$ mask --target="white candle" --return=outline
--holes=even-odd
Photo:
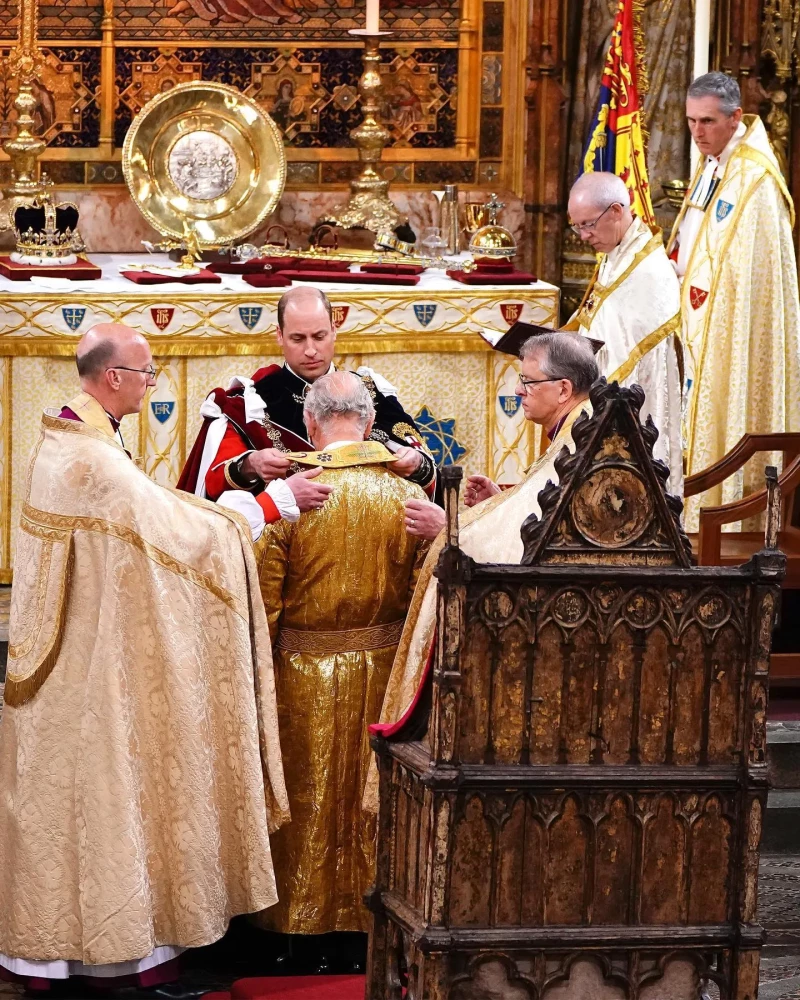
[[[379,20],[379,0],[366,0],[366,33],[375,35],[379,33],[380,29]]]

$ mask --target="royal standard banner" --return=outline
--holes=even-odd
[[[613,172],[622,178],[631,193],[631,204],[636,215],[649,225],[655,225],[646,165],[642,108],[643,95],[646,91],[646,76],[643,65],[643,39],[640,26],[641,0],[619,0],[609,48],[604,66],[597,106],[582,159],[582,173],[597,171]]]

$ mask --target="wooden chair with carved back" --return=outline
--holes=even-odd
[[[800,433],[777,433],[773,434],[745,434],[734,448],[716,464],[686,479],[684,496],[689,497],[701,494],[736,474],[755,455],[765,452],[782,452],[783,466],[778,481],[782,505],[778,543],[787,560],[786,573],[783,582],[784,591],[798,591],[797,596],[784,594],[792,603],[787,607],[800,607],[800,527],[796,524],[800,508],[795,502],[795,493],[800,482]],[[715,507],[701,508],[698,532],[689,535],[698,564],[704,566],[736,566],[745,562],[762,546],[763,538],[760,532],[745,530],[726,532],[722,530],[724,525],[737,523],[764,513],[768,502],[768,491],[762,487],[739,500]],[[800,643],[795,635],[794,615],[788,614],[785,628],[777,629],[770,667],[771,684],[776,688],[800,688]]]
[[[431,669],[405,722],[389,735],[374,735],[380,782],[376,884],[367,899],[373,919],[366,997],[371,1000],[697,1000],[699,978],[713,979],[726,1000],[755,1000],[763,931],[757,922],[756,901],[761,824],[766,802],[765,725],[770,639],[785,559],[776,548],[780,511],[776,476],[769,478],[767,543],[741,567],[695,567],[679,520],[680,503],[665,494],[666,468],[651,457],[656,428],[638,421],[644,393],[601,381],[592,388],[593,415],[580,417],[573,428],[574,455],[564,449],[554,464],[560,482],[540,492],[541,518],[530,515],[521,528],[525,554],[520,565],[477,564],[460,549],[457,510],[460,470],[444,469],[449,534],[438,563],[437,635]]]

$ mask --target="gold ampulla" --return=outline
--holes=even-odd
[[[393,229],[407,220],[397,209],[388,196],[389,181],[382,178],[375,168],[381,159],[382,151],[390,137],[389,131],[378,120],[380,101],[383,88],[380,73],[379,35],[371,35],[359,30],[351,30],[351,34],[364,36],[363,72],[358,84],[364,121],[349,133],[363,165],[358,176],[350,182],[351,194],[347,203],[325,220],[346,229],[362,227],[375,232]],[[389,32],[380,32],[385,36]]]
[[[19,13],[19,28],[17,42],[8,59],[8,70],[17,80],[17,95],[14,102],[14,107],[17,113],[17,135],[4,141],[3,148],[10,159],[12,179],[10,185],[5,189],[6,201],[0,214],[0,228],[9,228],[12,224],[14,210],[18,205],[28,203],[41,194],[42,188],[38,178],[37,160],[46,147],[46,143],[39,137],[33,134],[34,121],[33,114],[36,109],[37,101],[33,93],[33,85],[37,72],[43,61],[37,42],[38,12],[37,0],[20,0]]]

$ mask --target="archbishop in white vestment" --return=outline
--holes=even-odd
[[[683,461],[681,431],[681,409],[682,389],[680,332],[680,286],[663,244],[662,236],[631,213],[627,188],[617,175],[600,172],[582,175],[572,189],[568,208],[574,231],[603,255],[583,303],[566,327],[604,343],[597,357],[600,373],[624,386],[639,384],[646,394],[641,419],[651,416],[660,434],[653,453],[669,466],[668,492],[683,497]]]

